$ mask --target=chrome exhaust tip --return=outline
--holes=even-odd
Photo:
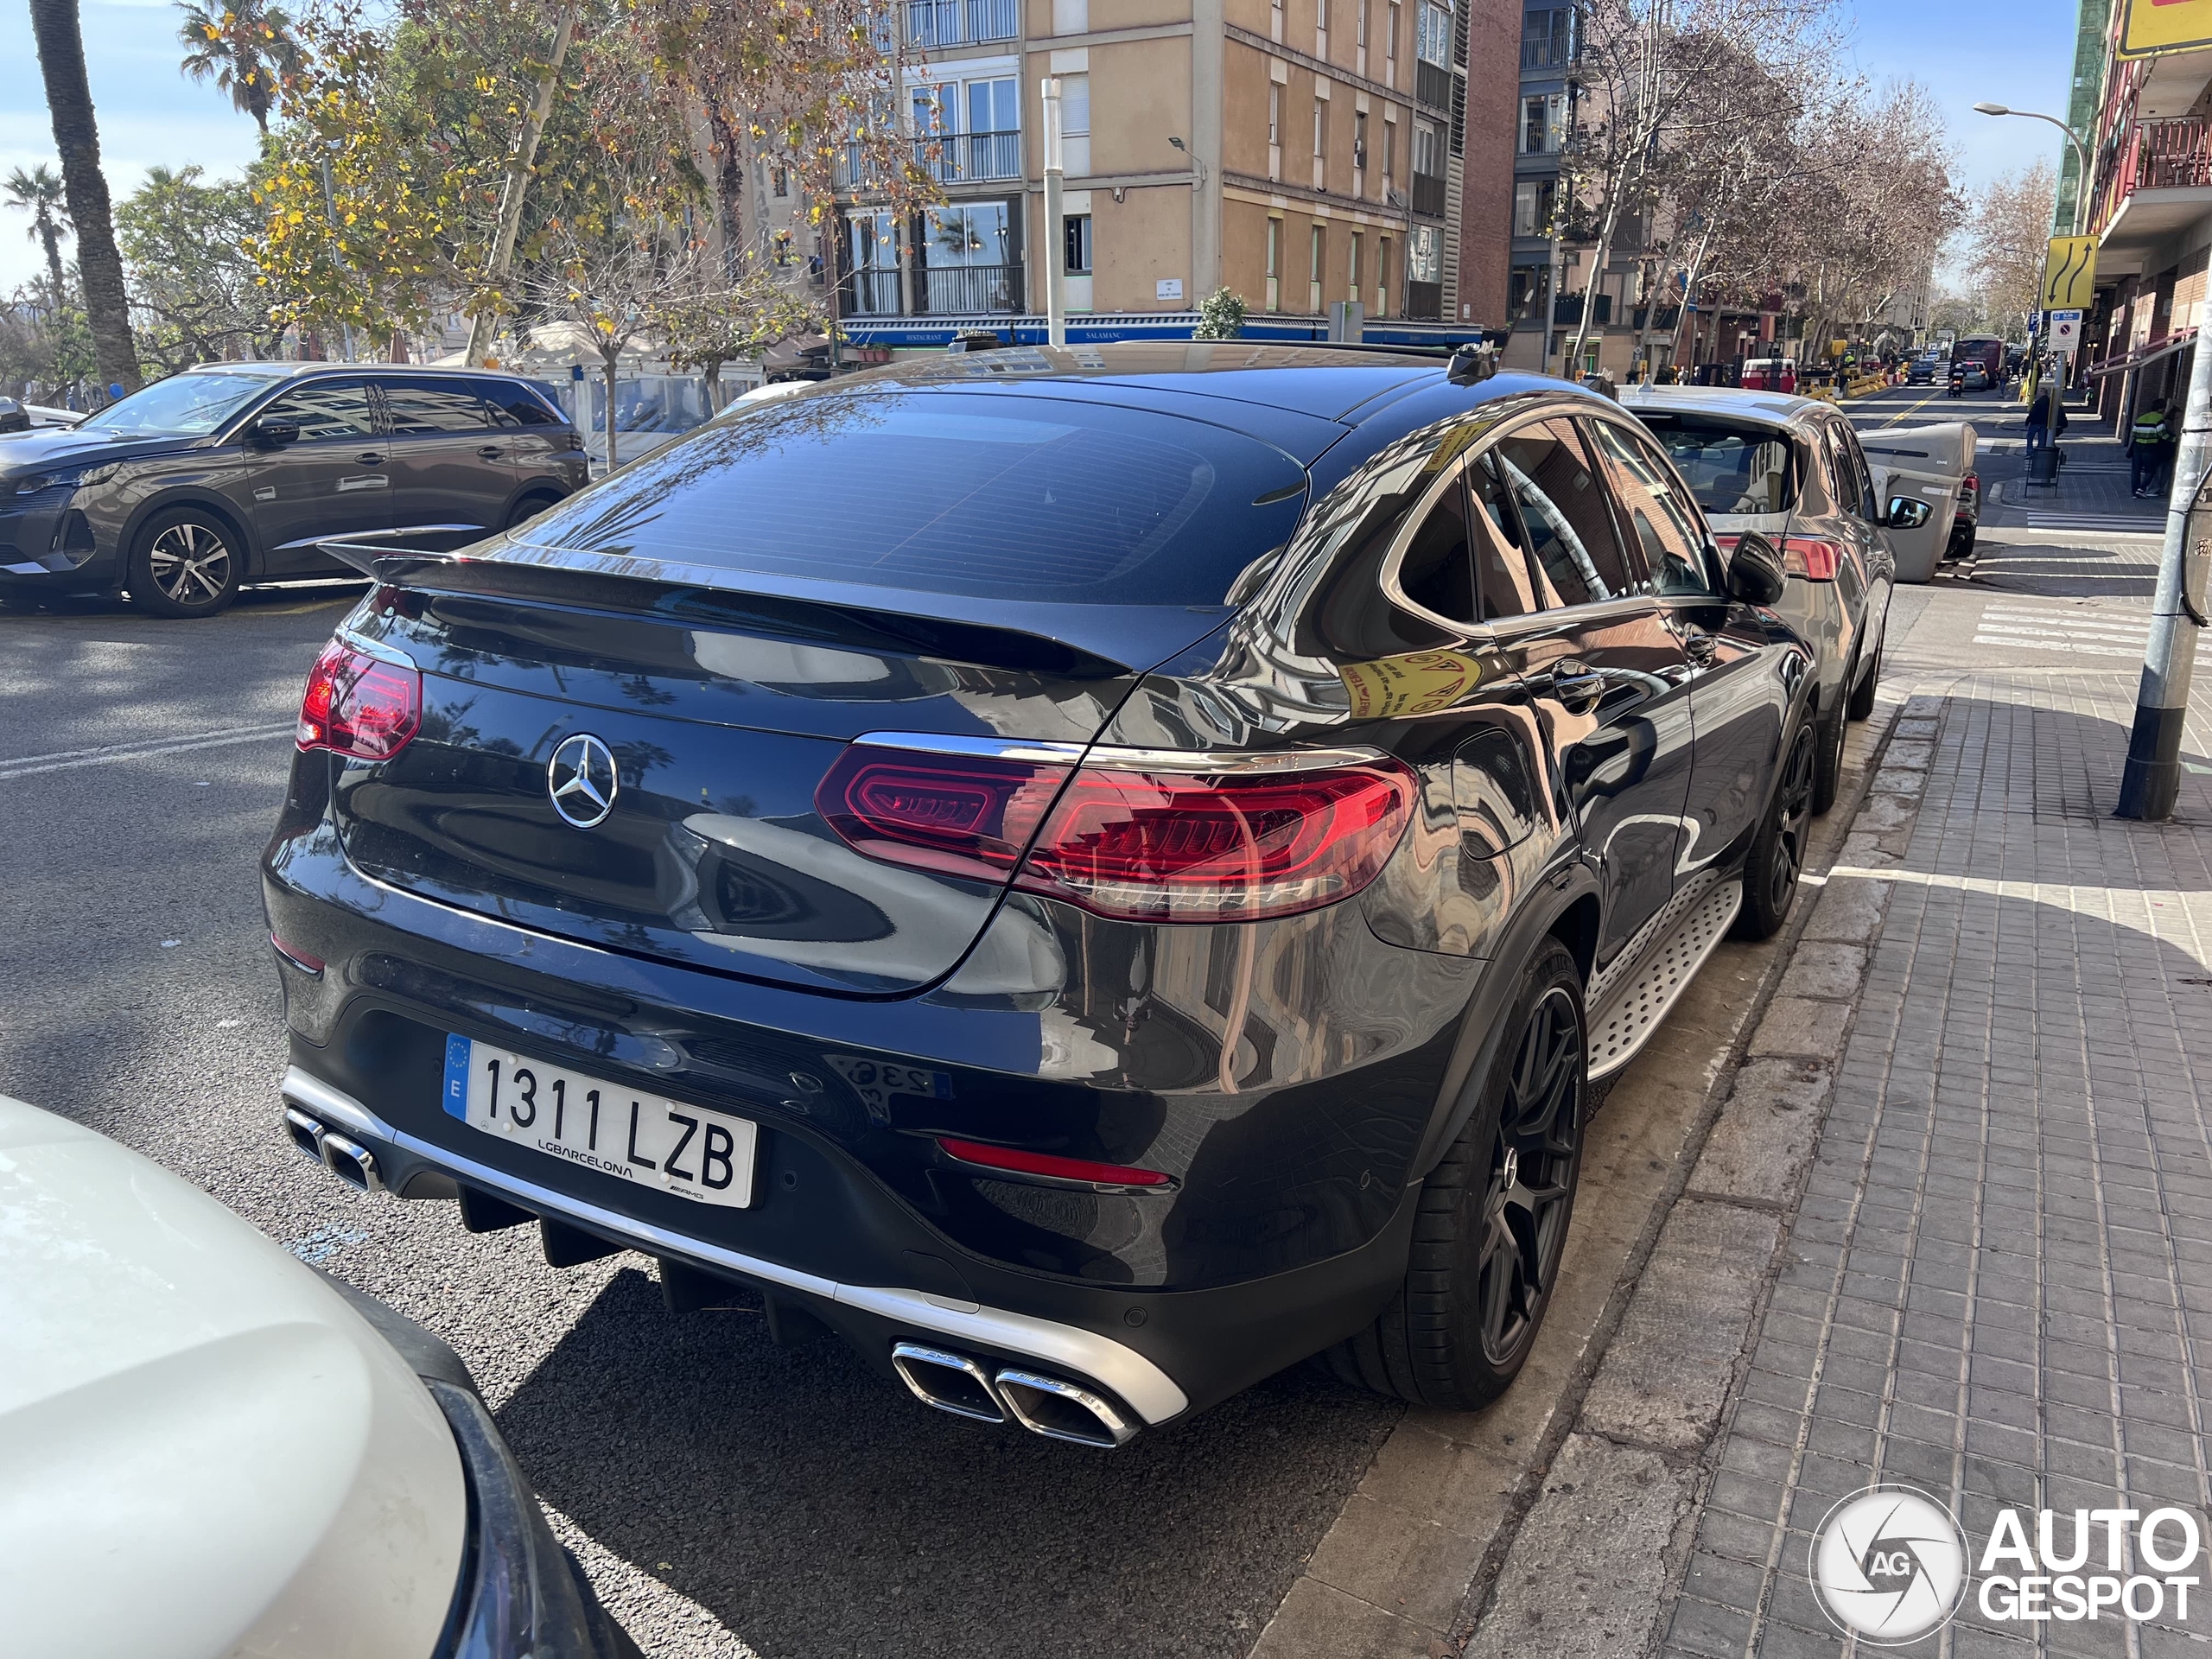
[[[1050,1439],[1107,1448],[1120,1446],[1135,1436],[1138,1428],[1106,1400],[1084,1388],[1053,1377],[1010,1369],[1000,1370],[995,1380],[997,1395],[1023,1427]]]
[[[925,1403],[940,1410],[975,1421],[1000,1425],[1007,1420],[1006,1412],[987,1372],[975,1362],[956,1353],[903,1341],[893,1345],[893,1365],[912,1394]]]
[[[326,1129],[321,1138],[321,1160],[331,1173],[366,1192],[381,1192],[385,1189],[375,1157],[368,1149],[345,1135]]]
[[[319,1163],[324,1161],[321,1146],[324,1127],[318,1120],[296,1108],[287,1107],[283,1115],[283,1127],[289,1140],[307,1156]]]

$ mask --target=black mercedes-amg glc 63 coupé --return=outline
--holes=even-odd
[[[655,1256],[672,1306],[757,1305],[783,1336],[827,1325],[933,1407],[1073,1440],[1114,1446],[1318,1354],[1342,1377],[1439,1407],[1472,1407],[1504,1389],[1528,1354],[1560,1267],[1593,1084],[1626,1065],[1722,935],[1772,933],[1794,899],[1814,777],[1806,650],[1774,613],[1783,564],[1756,535],[1723,560],[1666,453],[1618,406],[1560,382],[1376,350],[1182,343],[988,352],[863,373],[740,411],[462,554],[351,550],[377,582],[313,667],[287,801],[263,868],[290,1027],[285,1125],[332,1172],[410,1199],[455,1199],[472,1230],[536,1224],[556,1266],[629,1248]]]

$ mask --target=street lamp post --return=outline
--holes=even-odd
[[[2039,120],[2059,129],[2066,137],[2073,149],[2078,168],[2073,218],[2073,234],[2082,235],[2088,192],[2091,185],[2086,146],[2068,123],[2046,114],[2015,110],[2001,103],[1984,102],[1974,105],[1975,111],[1991,117],[2013,117]]]
[[[2205,625],[2187,589],[2191,516],[2212,455],[2212,356],[2199,327],[2168,503],[2168,513],[2152,613],[2116,817],[2157,823],[2171,817],[2178,793],[2181,772],[2180,753],[2194,668],[2197,629]],[[2086,148],[2069,125],[2052,117],[1984,102],[1974,107],[1983,115],[2025,117],[2059,127],[2074,147],[2077,166],[2073,231],[2082,235],[2090,181]]]

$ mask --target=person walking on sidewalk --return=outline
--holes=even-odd
[[[2156,486],[2169,465],[2172,440],[2165,409],[2162,406],[2145,409],[2137,415],[2131,431],[2128,450],[2131,461],[2131,486],[2133,496],[2142,498],[2156,494]]]

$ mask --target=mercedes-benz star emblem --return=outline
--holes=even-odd
[[[601,739],[589,734],[579,734],[564,740],[556,749],[548,768],[548,790],[554,808],[566,822],[580,829],[591,829],[604,822],[611,812],[620,785],[613,753]]]

